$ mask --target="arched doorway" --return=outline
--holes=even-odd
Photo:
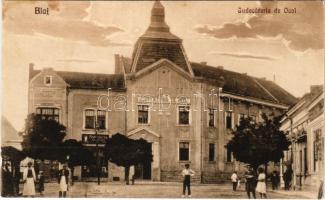
[[[135,139],[140,139],[140,138],[144,139],[149,143],[147,147],[145,147],[152,151],[153,157],[153,161],[151,162],[146,163],[142,163],[136,166],[135,167],[135,174],[136,178],[141,179],[147,180],[160,181],[160,157],[159,140],[160,136],[154,132],[146,128],[142,127],[141,127],[128,132],[127,136],[130,138]]]

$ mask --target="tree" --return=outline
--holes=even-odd
[[[77,166],[84,165],[88,165],[96,162],[92,152],[84,146],[83,145],[81,141],[79,141],[72,139],[67,139],[69,140],[65,140],[62,145],[63,153],[67,157],[67,162],[68,166],[71,170],[72,183],[73,183],[74,169]]]
[[[256,170],[260,165],[265,164],[265,170],[267,170],[267,163],[271,161],[275,162],[279,162],[282,157],[284,156],[283,151],[288,150],[290,143],[283,131],[280,131],[280,121],[282,116],[273,117],[272,115],[268,116],[263,112],[262,117],[263,121],[259,123],[254,123],[251,118],[246,118],[241,120],[240,123],[233,132],[234,137],[229,141],[225,147],[232,152],[235,159],[241,162],[247,163],[251,166]]]
[[[64,161],[66,156],[62,153],[62,142],[66,134],[66,127],[54,120],[43,119],[38,115],[33,114],[29,114],[25,122],[25,131],[24,129],[25,134],[23,140],[22,147],[23,145],[23,151],[30,157],[35,159],[46,160],[53,160]]]
[[[107,140],[105,147],[104,153],[106,157],[110,162],[114,163],[119,166],[123,166],[125,169],[125,176],[126,184],[129,184],[129,172],[130,166],[146,162],[152,162],[153,158],[152,151],[151,153],[150,143],[143,139],[134,140],[127,137],[121,134],[117,133]]]

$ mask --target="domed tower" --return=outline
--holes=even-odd
[[[135,45],[132,57],[132,63],[131,72],[135,73],[160,60],[161,59],[167,59],[172,62],[186,72],[193,76],[193,73],[191,67],[184,50],[181,39],[170,32],[170,28],[165,21],[165,10],[163,6],[160,1],[155,1],[153,7],[151,11],[151,21],[149,26],[145,33],[139,38]]]

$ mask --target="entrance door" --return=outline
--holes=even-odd
[[[135,166],[135,176],[138,180],[139,179],[151,180],[151,163],[149,160],[148,162],[140,163],[139,164]],[[152,151],[152,145],[153,144],[149,143],[146,148],[148,148],[149,151]]]

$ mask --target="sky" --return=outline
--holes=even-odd
[[[218,1],[161,1],[165,8],[166,21],[170,28],[172,33],[183,39],[184,48],[190,61],[205,62],[213,66],[222,66],[226,69],[258,77],[264,77],[275,82],[298,98],[309,91],[310,85],[323,84],[324,79],[323,20],[323,1],[290,2]],[[27,113],[28,71],[29,63],[34,63],[36,70],[48,67],[58,70],[87,72],[114,73],[114,54],[121,54],[127,57],[131,57],[135,42],[146,30],[150,22],[150,14],[153,2],[149,1],[130,2],[122,1],[47,1],[3,1],[2,23],[3,27],[2,36],[3,45],[2,62],[2,95],[2,113],[17,130],[22,130]],[[280,14],[240,13],[237,11],[247,8],[253,9],[257,8],[274,10],[276,8],[282,9]],[[49,15],[35,15],[35,7],[49,8]],[[297,13],[284,13],[284,8],[295,9]]]

